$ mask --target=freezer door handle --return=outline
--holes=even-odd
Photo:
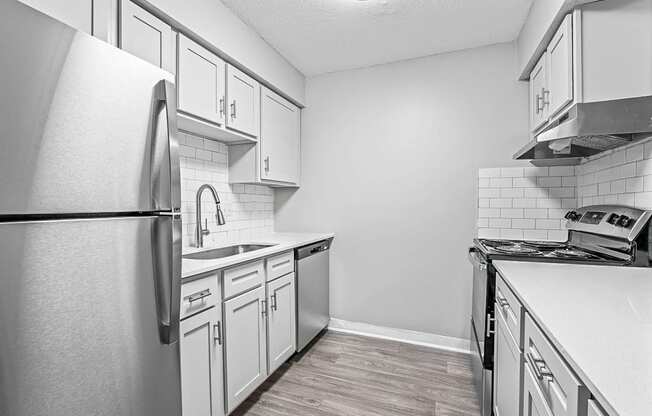
[[[152,119],[150,123],[152,153],[151,158],[151,185],[154,210],[180,212],[181,201],[179,147],[177,136],[176,99],[176,93],[174,84],[166,80],[162,80],[157,83],[153,97],[152,110]]]
[[[163,344],[173,344],[179,340],[179,328],[181,300],[181,271],[182,249],[182,222],[179,215],[167,215],[158,217],[152,231],[152,244],[154,256],[154,274],[160,339]]]

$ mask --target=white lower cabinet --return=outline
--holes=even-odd
[[[522,353],[514,340],[502,315],[497,311],[495,314],[497,323],[495,337],[494,368],[494,416],[519,416],[521,405],[522,367]],[[500,305],[496,305],[497,310]]]
[[[222,335],[221,311],[218,305],[185,319],[180,324],[180,352],[182,396],[182,411],[184,416],[224,416],[223,388]]]
[[[535,380],[529,365],[525,365],[524,370],[524,391],[523,414],[525,416],[554,416],[547,405],[544,397]]]
[[[267,283],[267,294],[269,307],[268,328],[268,346],[269,372],[272,373],[286,361],[296,350],[295,273],[290,273]]]
[[[262,286],[224,302],[224,314],[225,370],[227,412],[231,412],[264,381],[267,375],[266,340],[266,319],[267,309],[265,293],[265,287]]]

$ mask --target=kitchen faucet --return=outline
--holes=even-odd
[[[223,213],[220,207],[220,200],[214,187],[209,184],[204,184],[199,187],[196,196],[196,237],[197,247],[203,247],[203,239],[204,235],[208,235],[210,232],[207,225],[207,218],[206,221],[205,227],[202,227],[201,220],[202,220],[201,207],[201,197],[204,190],[208,189],[212,195],[216,205],[216,220],[218,225],[224,225],[225,221]]]

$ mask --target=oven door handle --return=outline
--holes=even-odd
[[[479,270],[483,271],[487,270],[487,262],[484,261],[478,253],[476,249],[472,248],[468,251],[468,256],[469,260],[473,266],[478,268]]]

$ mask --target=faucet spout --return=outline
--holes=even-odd
[[[204,191],[208,189],[216,204],[216,221],[218,225],[224,225],[225,221],[223,213],[220,206],[220,200],[216,190],[211,184],[202,184],[199,188],[196,194],[196,239],[197,247],[203,247],[203,237],[211,232],[208,229],[207,222],[205,228],[202,225],[201,198]]]

